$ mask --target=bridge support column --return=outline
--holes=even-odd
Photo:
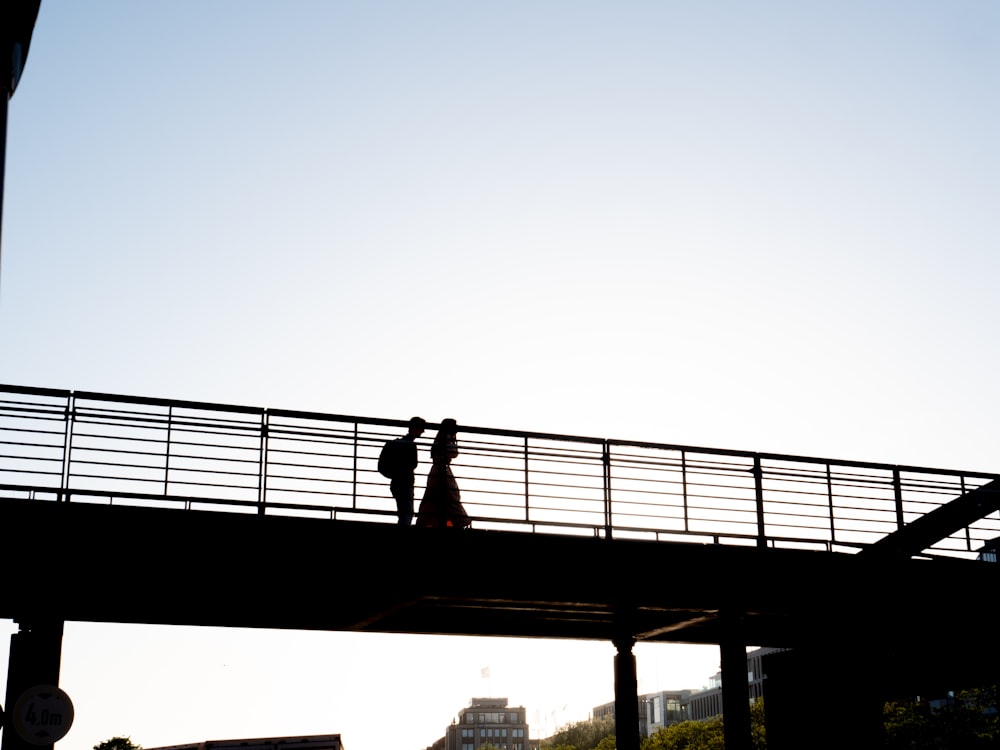
[[[614,640],[617,651],[615,658],[615,710],[616,744],[617,750],[639,750],[640,742],[638,688],[635,658],[632,652],[634,639],[629,636]]]
[[[750,718],[746,646],[737,623],[730,623],[720,645],[720,657],[722,681],[722,699],[724,722],[724,735],[726,750],[752,750],[752,735]]]
[[[14,726],[14,708],[19,697],[26,691],[38,685],[48,685],[58,687],[63,630],[64,623],[60,620],[26,621],[18,620],[19,632],[11,635],[5,703],[4,708],[6,714],[0,750],[52,750],[54,744],[42,745],[30,743],[20,737]]]
[[[768,748],[772,750],[798,750],[803,747],[803,738],[808,738],[809,750],[842,750],[846,748],[872,748],[885,746],[882,710],[885,698],[881,694],[884,664],[864,643],[846,638],[842,641],[796,648],[764,656],[764,694]],[[914,660],[925,659],[923,665],[933,661],[933,648],[914,656]]]

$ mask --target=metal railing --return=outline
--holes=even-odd
[[[872,543],[950,501],[999,477],[992,474],[460,426],[460,454],[452,465],[475,528],[604,537],[786,547],[851,552]],[[28,498],[42,501],[119,504],[395,523],[395,507],[386,480],[377,471],[377,456],[384,441],[405,432],[405,421],[0,385],[0,498]],[[995,512],[925,549],[924,556],[971,557],[1000,534],[1000,515]],[[418,471],[416,496],[421,495],[426,463]],[[420,441],[422,461],[428,461],[429,439]]]

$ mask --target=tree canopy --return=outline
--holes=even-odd
[[[112,738],[93,746],[93,750],[142,750],[141,746],[133,742],[130,737],[124,737],[121,736]]]
[[[612,717],[602,719],[592,719],[572,723],[554,733],[551,737],[543,741],[542,745],[547,750],[595,750],[600,742],[605,738],[615,734],[615,721]]]
[[[722,717],[718,716],[707,720],[690,720],[662,728],[649,737],[640,739],[640,750],[724,750],[724,725]],[[576,722],[558,731],[542,743],[544,750],[616,750],[615,721],[611,718]],[[753,744],[754,750],[766,750],[763,701],[758,701],[750,709]]]
[[[946,701],[904,700],[890,701],[884,705],[885,747],[912,750],[929,750],[947,746],[972,750],[1000,747],[1000,715],[997,710],[997,687],[955,691]],[[662,728],[640,741],[640,750],[724,750],[724,717],[718,716],[707,720],[685,721]],[[615,723],[613,719],[579,721],[561,729],[542,743],[543,750],[616,750]],[[763,700],[757,700],[750,708],[752,743],[754,750],[766,750],[765,713]],[[130,750],[126,748],[98,747],[94,750]]]
[[[724,750],[724,721],[722,716],[717,716],[710,719],[697,721],[693,720],[685,721],[662,728],[641,742],[640,750]],[[750,706],[751,732],[753,750],[766,750],[764,718],[764,705],[762,700],[758,700]]]
[[[887,748],[905,748],[909,750],[920,750],[945,746],[975,749],[1000,747],[1000,723],[997,710],[997,687],[958,690],[947,700],[940,702],[909,700],[890,701],[885,704],[883,714]]]

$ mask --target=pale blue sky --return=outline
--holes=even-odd
[[[993,0],[936,2],[336,2],[43,0],[26,70],[10,106],[0,292],[0,382],[385,417],[454,417],[465,424],[986,471],[997,470],[997,280],[1000,231],[1000,7]],[[385,664],[379,686],[418,695],[411,748],[428,746],[478,687],[481,667],[530,653],[525,644],[477,640],[440,671],[445,688],[423,685],[410,641],[328,636],[332,655],[345,642]],[[169,704],[182,700],[171,684],[154,691],[148,664],[120,681],[142,681],[152,720],[91,698],[60,749],[79,750],[121,732],[148,746],[243,735],[240,710],[219,705],[211,721],[183,726]],[[567,721],[612,698],[610,644],[576,644],[577,652],[548,647],[531,663],[552,660],[545,674],[589,668],[597,686],[577,676],[537,695],[538,678],[493,687],[535,712],[567,706]],[[307,727],[279,707],[249,733],[340,732],[349,750],[399,750],[366,733],[359,717],[381,698],[365,690],[336,693],[327,679],[315,698],[337,712]],[[80,653],[104,648],[117,669],[142,660],[118,656],[123,631],[70,625],[64,652],[64,687],[81,702],[94,684]],[[644,687],[681,687],[682,656],[640,658]],[[718,660],[700,651],[687,681],[706,682]]]

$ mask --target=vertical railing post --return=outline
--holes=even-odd
[[[65,411],[65,426],[60,488],[58,496],[58,502],[69,502],[69,489],[73,428],[75,413],[75,394],[70,393],[67,399]]]
[[[831,544],[836,543],[836,526],[834,506],[834,500],[832,488],[832,474],[830,464],[826,463],[826,478],[828,502],[828,508],[829,524],[831,539]]]
[[[901,483],[900,473],[898,468],[893,468],[893,484],[897,526],[897,530],[901,529],[905,526],[903,507],[903,503]]]
[[[682,499],[683,505],[684,527],[685,532],[690,531],[689,522],[689,512],[688,489],[687,478],[686,451],[682,450],[681,455],[682,483]]]
[[[757,546],[762,548],[767,546],[764,508],[763,485],[763,473],[759,455],[754,455],[753,473],[755,482],[755,491],[757,522]]]
[[[530,522],[530,495],[529,472],[529,458],[528,437],[524,436],[523,442],[524,448],[524,499],[525,505],[524,509],[526,522]]]
[[[612,539],[612,519],[611,496],[611,463],[609,442],[605,439],[602,444],[603,486],[605,538]]]
[[[967,551],[972,552],[973,551],[973,546],[970,525],[965,525],[965,532]],[[963,497],[966,493],[966,486],[964,476],[960,476],[960,493],[959,497]]]
[[[269,413],[266,409],[261,416],[260,439],[258,485],[258,514],[263,516],[266,512],[266,484],[269,441]]]
[[[163,494],[165,498],[169,496],[169,476],[172,440],[172,425],[173,405],[168,405],[167,418],[167,432],[165,448],[164,463],[164,471]]]
[[[356,420],[354,423],[353,450],[352,479],[352,509],[357,509],[357,495],[358,473],[358,462],[359,434],[358,423]]]

